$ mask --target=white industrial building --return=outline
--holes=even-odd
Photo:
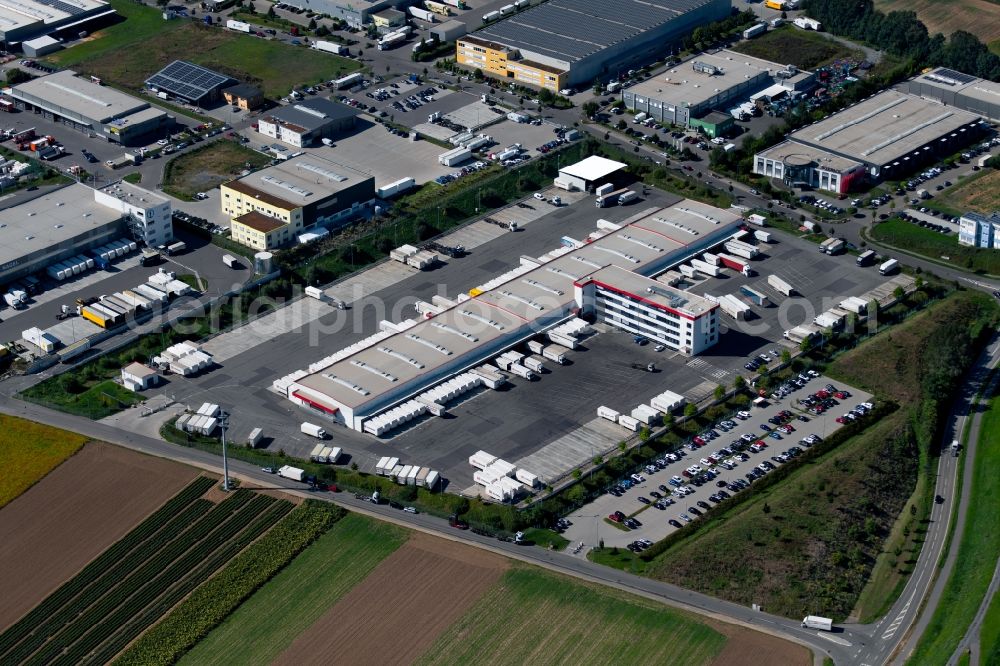
[[[95,200],[100,204],[117,211],[126,217],[135,239],[143,241],[148,247],[156,247],[170,243],[174,240],[172,220],[172,207],[170,201],[165,197],[125,181],[119,181],[94,192]]]
[[[307,147],[315,145],[325,138],[330,139],[353,128],[358,114],[352,107],[321,98],[314,98],[280,107],[259,118],[257,131],[270,138],[279,140],[296,147]]]
[[[741,219],[736,213],[686,199],[671,207],[646,209],[620,225],[602,220],[586,241],[574,241],[538,258],[522,257],[519,267],[454,299],[435,297],[436,310],[418,321],[382,322],[378,333],[273,382],[273,390],[319,416],[363,432],[367,422],[392,411],[388,425],[441,409],[443,402],[484,382],[477,366],[515,346],[582,314],[647,337],[689,356],[700,353],[718,341],[718,304],[650,278],[727,240],[739,231]]]
[[[115,11],[108,3],[101,0],[19,0],[4,2],[0,7],[0,37],[6,49],[11,50],[24,41],[43,35],[51,35],[57,37],[77,38],[82,31],[89,31],[105,23],[115,15]]]
[[[556,181],[556,185],[568,190],[592,191],[598,186],[610,181],[626,168],[626,164],[598,156],[589,156],[583,160],[559,169],[559,175]]]

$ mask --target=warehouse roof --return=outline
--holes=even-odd
[[[961,129],[980,120],[975,114],[894,90],[886,90],[807,127],[794,131],[789,137],[801,143],[807,143],[865,163],[881,165],[903,158],[913,151],[943,136]]]
[[[550,0],[532,8],[503,19],[476,32],[475,36],[566,62],[574,62],[657,27],[705,4],[708,0]]]
[[[232,78],[201,66],[183,60],[175,60],[145,81],[148,87],[167,92],[183,99],[197,102],[216,90],[234,82]]]
[[[286,126],[295,126],[305,132],[316,130],[330,123],[357,116],[358,112],[353,108],[344,104],[336,103],[326,99],[317,97],[277,108],[266,116],[265,120],[277,121]]]
[[[760,152],[756,155],[769,159],[780,161],[788,166],[802,166],[813,164],[819,167],[840,173],[850,170],[861,165],[861,162],[827,152],[809,145],[787,140]]]
[[[236,221],[261,233],[267,233],[280,228],[286,224],[282,221],[265,215],[256,211],[250,211],[236,218]]]
[[[305,154],[280,162],[276,165],[253,173],[224,185],[243,193],[257,197],[279,207],[290,209],[307,205],[323,200],[347,188],[373,177],[348,167],[323,159],[315,155]]]
[[[994,82],[969,75],[951,69],[939,67],[925,74],[917,76],[914,80],[926,85],[950,92],[964,95],[971,98],[994,104],[1000,103],[1000,83]]]
[[[138,207],[154,206],[169,202],[169,199],[154,191],[146,189],[124,180],[120,180],[100,189],[105,193],[118,198],[123,201],[131,205]]]
[[[6,265],[30,254],[49,249],[61,251],[60,245],[76,237],[102,228],[120,219],[122,214],[95,201],[94,192],[90,187],[77,183],[45,194],[24,203],[0,210],[0,265]]]
[[[13,86],[12,97],[25,99],[34,105],[40,104],[57,109],[65,109],[84,117],[100,123],[106,123],[115,118],[129,115],[148,108],[149,103],[109,87],[101,86],[87,79],[77,77],[73,70],[63,70]]]
[[[540,266],[525,270],[499,285],[389,337],[334,362],[313,364],[311,372],[296,383],[351,409],[364,410],[367,405],[376,405],[387,396],[425,390],[425,380],[447,366],[482,363],[492,347],[512,344],[562,320],[574,302],[574,284],[591,276],[628,280],[626,288],[642,291],[653,285],[661,291],[648,296],[652,300],[671,301],[671,307],[692,317],[709,310],[712,304],[684,291],[671,299],[663,293],[674,291],[635,273],[656,273],[666,262],[681,258],[686,247],[717,233],[720,241],[735,231],[741,219],[737,214],[685,199],[672,207],[647,209],[592,242],[575,249],[561,249],[554,258],[539,259]],[[605,272],[610,265],[618,268],[616,273]]]
[[[107,3],[99,0],[18,0],[18,2],[10,2],[0,5],[0,33],[17,31],[22,28],[36,24],[50,25],[56,23],[64,23],[79,15],[96,11],[103,7],[107,7]]]
[[[594,181],[605,177],[615,172],[625,168],[626,164],[598,156],[590,156],[581,161],[560,169],[560,173],[590,181]]]
[[[240,83],[223,89],[223,93],[239,98],[248,99],[260,96],[262,93],[260,89],[253,85],[245,83]]]
[[[785,66],[732,51],[723,50],[716,53],[702,53],[655,76],[640,82],[626,89],[630,93],[651,98],[677,106],[698,106],[732,88],[758,78],[765,80],[786,69]],[[701,70],[695,67],[700,64]]]
[[[695,318],[718,306],[714,302],[687,291],[681,290],[617,266],[612,265],[592,273],[576,281],[582,285],[592,281],[606,288],[638,297],[642,300],[657,307],[664,308],[686,317]]]

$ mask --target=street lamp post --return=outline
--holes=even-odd
[[[229,416],[228,412],[221,412],[220,417],[220,425],[222,432],[222,451],[224,472],[223,487],[223,491],[228,492],[230,489],[228,468],[227,445],[226,435],[229,424]]]

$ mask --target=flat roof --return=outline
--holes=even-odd
[[[95,201],[94,192],[90,187],[77,183],[48,193],[29,201],[0,211],[0,266],[22,258],[27,255],[50,248],[55,248],[72,238],[92,230],[96,230],[121,219],[122,214]]]
[[[42,101],[52,106],[69,110],[81,116],[104,124],[117,117],[129,115],[148,108],[149,104],[142,100],[109,87],[102,86],[80,77],[72,70],[62,70],[12,87],[12,96],[18,97],[22,94]]]
[[[236,218],[236,221],[244,225],[262,233],[267,233],[280,228],[286,224],[282,221],[265,215],[257,211],[250,211]]]
[[[323,200],[349,187],[374,177],[344,165],[335,163],[312,154],[305,154],[280,162],[276,165],[258,171],[226,184],[226,186],[252,196],[264,195],[268,201],[280,206],[289,203],[289,209],[303,206]]]
[[[276,120],[282,124],[295,126],[305,132],[316,130],[332,122],[358,116],[358,111],[351,107],[344,104],[334,102],[324,98],[312,98],[306,100],[279,107],[265,116],[266,120]]]
[[[687,291],[681,290],[617,266],[612,265],[592,273],[578,281],[581,285],[590,281],[639,298],[655,306],[668,309],[687,317],[695,318],[718,306],[714,302]]]
[[[12,32],[24,27],[36,24],[48,25],[69,20],[74,16],[94,11],[108,4],[99,0],[18,0],[15,2],[11,1],[0,4],[0,32]]]
[[[886,164],[902,158],[911,152],[945,135],[978,121],[978,115],[906,93],[890,89],[877,94],[820,121],[791,133],[789,137],[801,143],[807,143],[870,164]]]
[[[654,99],[679,107],[700,105],[727,90],[760,76],[773,76],[777,72],[786,70],[786,66],[728,50],[723,50],[716,53],[701,53],[667,70],[627,88],[626,92]],[[695,63],[702,63],[711,73],[695,70]]]
[[[914,79],[922,84],[950,92],[961,94],[968,97],[993,104],[1000,104],[1000,83],[994,82],[962,73],[948,68],[939,67],[925,74],[921,74]]]
[[[551,0],[498,21],[475,32],[476,37],[538,54],[561,61],[575,62],[662,25],[705,4],[711,0]]]
[[[133,376],[143,378],[157,374],[157,371],[147,366],[137,362],[133,362],[122,369],[124,372]]]
[[[598,180],[626,167],[626,164],[595,155],[596,156],[590,156],[576,163],[560,169],[560,173],[590,181]]]
[[[547,260],[538,259],[539,266],[518,271],[505,282],[387,338],[330,363],[313,363],[313,371],[295,383],[351,409],[364,410],[365,406],[384,399],[388,393],[427,390],[418,379],[432,375],[445,365],[456,363],[478,364],[487,361],[488,349],[534,333],[564,319],[574,304],[574,283],[599,274],[608,280],[622,278],[628,289],[641,293],[652,285],[664,291],[648,295],[650,300],[670,301],[663,293],[674,291],[639,274],[657,271],[670,256],[716,232],[722,237],[735,231],[742,218],[735,213],[690,200],[683,200],[672,206],[639,211],[631,220],[579,248],[550,252]],[[693,317],[706,312],[712,304],[691,293],[676,292],[687,304],[672,299],[672,307]],[[618,267],[615,273],[605,272],[609,267]]]
[[[118,198],[132,205],[139,207],[144,207],[160,205],[164,203],[168,203],[169,199],[153,191],[146,189],[124,180],[121,180],[100,189],[102,192]]]
[[[800,166],[814,162],[817,166],[841,173],[860,166],[861,162],[840,156],[809,145],[794,141],[786,140],[776,145],[757,153],[758,156],[779,161],[790,166]]]
[[[240,83],[223,89],[222,93],[242,98],[250,98],[260,96],[262,92],[259,87],[246,83]]]

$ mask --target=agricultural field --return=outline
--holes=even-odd
[[[83,43],[47,57],[52,63],[90,75],[95,75],[110,83],[133,91],[143,89],[145,79],[178,57],[212,68],[241,80],[259,84],[267,97],[279,97],[288,93],[293,86],[332,79],[360,68],[356,62],[303,47],[296,47],[280,42],[234,33],[218,27],[208,27],[197,21],[180,19],[164,22],[159,9],[123,0],[112,0],[111,4],[126,21],[93,34]]]
[[[959,245],[956,234],[944,235],[897,218],[892,218],[874,226],[869,234],[873,240],[955,266],[960,269],[993,275],[1000,274],[1000,259],[995,250]]]
[[[11,416],[0,415],[0,468],[5,472],[0,478],[0,508],[11,502],[56,467],[79,450],[88,439],[84,436]]]
[[[831,63],[836,60],[850,58],[861,61],[865,57],[861,50],[854,50],[819,33],[803,31],[792,27],[782,27],[765,33],[751,40],[738,42],[731,50],[774,62],[792,64],[802,69],[811,70]]]
[[[197,471],[192,468],[106,444],[90,442],[0,511],[0,534],[18,536],[0,540],[0,571],[4,572],[3,602],[0,606],[0,629],[6,628],[32,608],[196,477]]]
[[[216,666],[269,664],[340,599],[361,582],[387,557],[406,541],[407,533],[402,529],[355,514],[348,514],[252,596],[182,659],[181,664],[197,665],[210,663]],[[283,617],[283,622],[274,622],[275,617]]]
[[[234,141],[226,140],[218,140],[174,158],[167,164],[164,173],[164,191],[183,200],[193,200],[198,192],[207,191],[235,178],[245,169],[258,169],[268,164],[269,159],[261,153],[246,148]]]
[[[940,32],[947,36],[958,30],[963,30],[973,34],[986,44],[1000,39],[1000,4],[986,0],[875,0],[875,8],[884,13],[895,11],[911,11],[916,13],[919,20],[923,22],[931,35]]]
[[[216,502],[203,496],[217,483],[213,478],[198,477],[24,616],[0,635],[0,660],[6,663],[55,664],[106,663],[174,606],[283,518],[294,507],[291,502],[241,489]]]

